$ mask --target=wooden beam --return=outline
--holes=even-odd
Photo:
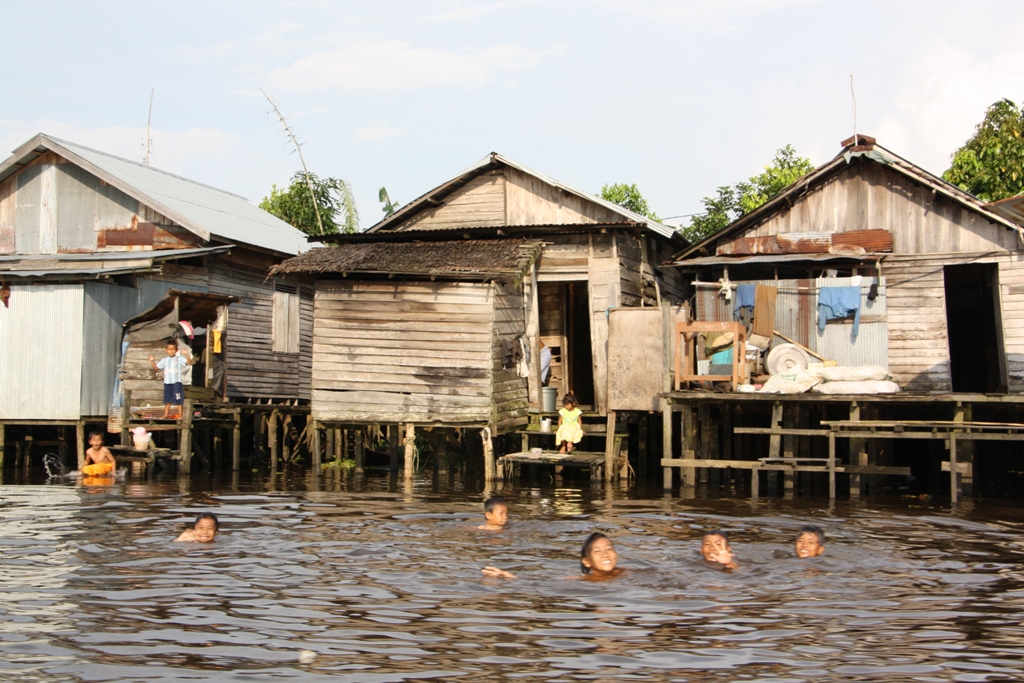
[[[415,435],[415,425],[411,422],[406,424],[405,439],[404,466],[404,478],[406,482],[411,482],[414,475]]]
[[[611,481],[617,474],[614,467],[617,456],[614,448],[620,443],[615,438],[615,432],[617,416],[615,410],[608,410],[607,415],[605,454],[604,476],[606,480]]]
[[[191,398],[186,397],[183,403],[181,417],[180,445],[181,465],[181,472],[185,474],[190,473],[190,465],[192,457],[192,442],[193,436],[191,428],[194,410],[194,404]]]
[[[232,435],[232,471],[237,473],[240,469],[240,456],[241,434],[241,415],[237,414],[235,420]]]
[[[271,465],[271,474],[276,473],[277,469],[279,453],[278,452],[278,426],[279,410],[273,409],[268,418],[268,442]]]
[[[76,449],[77,469],[81,470],[85,463],[86,443],[85,420],[80,420],[76,422]],[[0,426],[0,441],[2,441],[2,426]],[[0,444],[0,450],[2,450],[2,444]]]
[[[315,479],[319,479],[322,473],[321,463],[321,443],[320,424],[315,420],[311,419],[307,427],[311,429],[310,437],[311,462]]]
[[[661,397],[660,401],[662,420],[662,453],[663,459],[672,457],[673,453],[672,425],[673,413],[669,408],[670,407],[667,399]],[[672,489],[673,477],[673,471],[672,466],[663,466],[663,490],[669,491]]]

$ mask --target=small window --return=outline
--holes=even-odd
[[[299,353],[300,338],[299,329],[299,297],[297,287],[276,283],[273,298],[272,349],[274,353],[282,353],[295,354]]]

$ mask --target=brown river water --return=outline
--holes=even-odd
[[[410,492],[390,491],[387,479],[370,477],[360,486],[330,479],[319,485],[303,476],[239,481],[194,478],[190,481],[129,479],[109,486],[83,486],[73,481],[0,485],[0,681],[285,681],[359,683],[444,680],[477,681],[1024,681],[1024,503],[975,501],[956,510],[919,499],[840,501],[832,508],[824,500],[666,499],[660,492],[608,491],[585,482],[575,488],[505,487],[512,522],[501,532],[483,532],[480,488],[458,484],[445,491],[419,479]],[[627,574],[602,584],[577,580],[579,546],[592,529],[611,536]],[[697,553],[704,530],[728,529],[740,568],[728,574],[704,565]],[[222,532],[208,545],[171,542],[197,512],[216,511]],[[793,559],[794,531],[807,522],[821,525],[827,534],[826,555],[810,560]],[[516,580],[484,579],[479,570],[489,564],[516,572]]]

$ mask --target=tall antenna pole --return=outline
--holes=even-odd
[[[152,140],[151,137],[151,120],[152,110],[155,88],[151,88],[151,95],[147,120],[147,127],[145,144],[144,164],[149,165],[150,163],[150,149]]]
[[[265,97],[271,105],[274,111],[294,146],[298,154],[303,170],[304,178],[312,200],[317,220],[318,228],[321,235],[325,234],[319,209],[310,176],[301,151],[301,146],[286,119],[283,115],[274,101],[261,89],[260,91]]]
[[[854,87],[854,75],[849,73],[852,103],[853,121],[853,146],[857,147],[859,143],[857,135],[857,108]]]

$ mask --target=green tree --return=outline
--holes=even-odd
[[[660,221],[659,217],[649,206],[647,202],[640,192],[636,184],[629,184],[618,183],[609,185],[604,185],[601,190],[600,196],[605,200],[613,203],[654,221]]]
[[[400,206],[398,202],[391,200],[385,187],[382,186],[379,191],[379,200],[383,205],[382,210],[386,218],[393,214]]]
[[[988,107],[983,121],[978,124],[972,137],[952,155],[952,166],[942,175],[945,180],[985,201],[993,201],[1021,194],[1024,190],[1024,110],[1008,99],[1002,99]]]
[[[321,179],[316,174],[299,171],[293,176],[288,189],[281,189],[273,185],[270,194],[261,200],[259,207],[309,235],[351,233],[358,231],[359,217],[351,186],[344,180],[330,177]],[[313,198],[319,208],[323,228],[321,234]],[[311,196],[310,185],[314,189]]]
[[[691,242],[697,242],[722,229],[740,217],[753,211],[776,196],[787,187],[812,171],[814,167],[809,159],[799,156],[791,144],[777,151],[771,164],[765,167],[763,172],[732,186],[719,186],[716,197],[703,197],[704,213],[693,217],[689,225],[681,228],[680,232]]]

